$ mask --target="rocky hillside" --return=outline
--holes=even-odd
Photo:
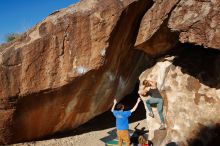
[[[81,0],[81,2],[64,9],[57,11],[50,15],[44,20],[25,33],[17,40],[0,46],[0,144],[5,144],[31,140],[49,135],[59,131],[69,130],[75,128],[109,109],[115,96],[119,100],[132,91],[139,76],[141,80],[145,78],[155,78],[160,84],[162,93],[166,101],[165,106],[166,121],[168,128],[166,137],[156,145],[164,145],[172,141],[184,146],[192,143],[189,138],[197,137],[201,128],[208,132],[199,137],[195,143],[200,142],[207,146],[210,142],[201,138],[210,138],[215,134],[215,127],[219,126],[220,86],[219,50],[220,46],[220,1],[216,0],[90,0]],[[151,136],[152,140],[157,134],[157,119],[148,119],[151,124]],[[166,53],[170,58],[161,60],[156,63],[158,57],[163,58]],[[201,47],[194,46],[199,44]]]

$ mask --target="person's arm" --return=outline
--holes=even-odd
[[[147,94],[146,93],[150,90],[150,87],[140,87],[139,92],[138,90],[138,94],[143,96]]]
[[[138,105],[141,100],[139,97],[135,105],[130,111],[133,112],[136,110]]]
[[[117,103],[117,100],[115,98],[114,101],[111,111],[113,112]]]
[[[138,94],[142,94],[144,87],[145,86],[139,86]]]

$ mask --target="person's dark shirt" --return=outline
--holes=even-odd
[[[147,96],[148,95],[154,98],[162,98],[162,97],[158,89],[157,88],[155,89],[151,89],[147,92]]]

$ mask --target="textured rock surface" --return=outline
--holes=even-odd
[[[214,48],[219,49],[220,47],[220,1],[218,0],[181,0],[172,13],[169,22],[169,27],[173,29],[173,30],[177,30],[181,32],[180,35],[180,41],[183,42],[189,42],[205,46],[206,47]]]
[[[142,17],[150,5],[144,0],[135,1],[133,0],[126,0],[122,1],[116,0],[86,0],[50,15],[45,20],[38,24],[26,33],[17,41],[0,46],[0,118],[0,143],[8,143],[21,141],[41,137],[62,130],[72,129],[85,122],[97,115],[107,110],[111,104],[114,96],[120,98],[131,91],[141,70],[142,65],[145,63],[144,54],[133,49],[133,45],[135,41],[138,26]]]
[[[154,144],[157,146],[175,143],[180,146],[191,145],[189,146],[205,145],[211,146],[219,144],[220,126],[220,112],[219,108],[220,104],[220,70],[219,66],[220,60],[220,52],[213,50],[207,50],[200,48],[198,49],[194,46],[185,46],[170,55],[174,56],[169,58],[171,61],[166,60],[157,62],[156,65],[142,73],[139,80],[148,79],[155,79],[158,83],[158,87],[160,90],[164,100],[164,109],[165,119],[167,126],[167,131],[162,131],[158,130],[160,123],[159,117],[155,107],[154,111],[156,118],[147,117],[147,120],[150,131],[149,138],[154,140]],[[158,138],[163,138],[159,140]]]
[[[146,53],[151,55],[155,55],[163,53],[173,47],[178,41],[178,35],[175,33],[170,31],[168,27],[167,28],[167,23],[169,14],[178,2],[178,0],[155,0],[155,2],[153,6],[147,11],[142,20],[141,23],[138,34],[137,39],[135,44],[135,48],[138,49],[145,51]]]
[[[219,49],[220,47],[220,1],[216,0],[155,0],[154,5],[147,11],[142,20],[137,38],[135,45],[136,49],[144,50],[147,53],[151,55],[155,55],[163,53],[171,48],[177,43],[178,37],[176,33],[180,33],[179,40],[184,43],[188,42],[200,45],[211,48]],[[166,24],[168,20],[168,25]]]

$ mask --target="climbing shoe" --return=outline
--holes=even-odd
[[[165,130],[166,129],[164,124],[161,124],[160,128],[158,129],[162,130]]]
[[[154,115],[151,111],[149,114],[150,117],[154,118]]]

